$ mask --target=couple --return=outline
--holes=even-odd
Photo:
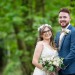
[[[50,26],[47,24],[45,24],[41,26],[38,28],[39,34],[39,40],[36,45],[35,51],[34,53],[32,62],[35,67],[36,65],[33,75],[46,75],[46,71],[44,71],[42,70],[43,66],[38,62],[40,57],[48,55],[60,55],[58,56],[64,58],[63,62],[65,66],[64,67],[64,68],[58,70],[58,75],[71,75],[75,75],[75,36],[74,38],[75,34],[75,28],[71,26],[73,25],[70,24],[70,21],[71,19],[69,10],[66,8],[62,8],[59,12],[58,18],[59,24],[60,24],[62,29],[60,30],[62,31],[58,32],[55,38],[55,43],[53,42],[54,38],[53,40],[53,34],[51,26]],[[49,75],[57,75],[55,72],[51,72],[53,73],[49,73]]]

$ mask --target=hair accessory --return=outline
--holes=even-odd
[[[38,26],[38,31],[40,31],[40,29],[41,29],[45,26],[52,28],[51,25],[45,24],[41,25],[39,28]]]

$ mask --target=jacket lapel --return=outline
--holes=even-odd
[[[61,32],[58,33],[57,42],[57,47],[59,47],[59,40]]]
[[[61,48],[63,43],[66,36],[65,34],[61,42],[60,48],[59,51]],[[72,26],[71,25],[67,28],[71,30]],[[60,37],[60,36],[59,35],[59,37]]]

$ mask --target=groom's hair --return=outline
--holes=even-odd
[[[59,12],[60,14],[60,12],[64,12],[70,14],[70,10],[67,8],[61,8]]]

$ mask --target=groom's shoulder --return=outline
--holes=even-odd
[[[74,33],[75,35],[75,27],[72,26],[71,33]]]
[[[61,30],[59,30],[55,33],[57,34],[60,34]]]
[[[73,25],[72,27],[72,31],[75,31],[75,27]]]

